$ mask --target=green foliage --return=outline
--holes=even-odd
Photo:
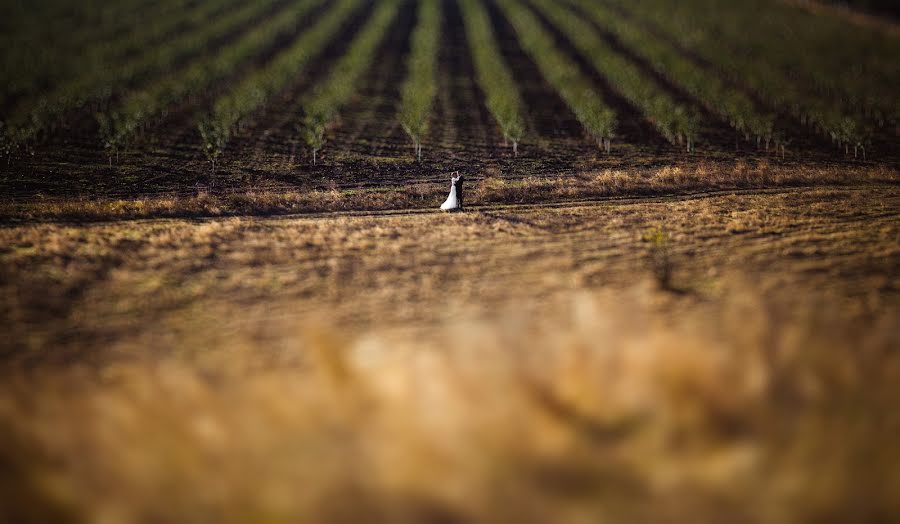
[[[203,143],[204,154],[211,163],[213,171],[215,171],[215,165],[217,160],[223,152],[230,134],[229,128],[222,126],[220,122],[212,120],[203,120],[198,123],[198,127]]]
[[[727,85],[720,76],[697,65],[680,51],[661,39],[626,19],[602,4],[585,0],[569,0],[595,21],[614,34],[619,41],[640,56],[658,72],[705,104],[724,119],[740,133],[749,134],[767,141],[779,139],[774,132],[774,115],[757,111],[754,102],[741,92]]]
[[[192,95],[199,93],[233,74],[236,68],[249,61],[273,45],[279,38],[293,33],[298,23],[316,6],[325,0],[301,0],[245,33],[237,40],[208,59],[194,62],[184,69],[126,98],[114,111],[116,124],[121,134],[130,137],[164,113],[166,109]]]
[[[686,145],[687,151],[692,151],[699,127],[699,117],[695,111],[676,102],[650,78],[641,71],[637,66],[610,47],[590,24],[584,20],[577,14],[561,4],[548,0],[535,0],[534,4],[560,31],[564,33],[589,61],[599,73],[603,75],[618,92],[642,111],[666,139],[672,142]]]
[[[746,85],[770,106],[788,111],[809,127],[832,140],[846,151],[851,146],[863,147],[869,143],[873,124],[897,123],[900,110],[896,95],[896,87],[900,72],[896,57],[900,50],[900,44],[867,31],[850,31],[844,22],[824,16],[814,16],[789,6],[757,0],[723,3],[710,0],[686,0],[675,4],[662,0],[610,0],[633,19],[676,43],[679,47],[714,65],[717,72]]]
[[[516,0],[499,0],[500,5],[515,29],[520,43],[525,51],[532,57],[543,75],[574,113],[587,132],[598,141],[598,145],[614,137],[617,123],[615,113],[605,104],[594,90],[589,80],[582,75],[577,65],[556,47],[552,36],[529,10]]]
[[[516,83],[499,50],[495,34],[486,10],[479,0],[461,0],[460,5],[462,11],[469,48],[474,62],[478,83],[486,97],[486,104],[501,128],[505,139],[511,141],[515,154],[524,131],[523,103]]]
[[[16,51],[0,54],[0,76],[4,81],[0,88],[0,98],[32,97],[43,89],[81,75],[89,76],[104,66],[125,56],[111,53],[136,45],[128,52],[140,51],[149,42],[142,37],[153,30],[168,30],[171,24],[183,22],[185,4],[191,0],[168,0],[155,5],[145,0],[124,0],[117,2],[102,0],[85,0],[78,2],[59,0],[42,0],[38,2],[4,2],[3,28],[0,32],[0,49]],[[153,16],[141,19],[149,10]]]
[[[441,19],[440,0],[423,0],[419,5],[419,18],[411,39],[411,52],[407,62],[407,77],[401,89],[401,100],[399,119],[404,130],[414,142],[417,158],[421,160],[421,138],[427,129],[428,119],[437,90],[436,77],[438,50],[440,38]]]
[[[330,117],[325,112],[319,111],[312,111],[302,119],[300,123],[296,124],[295,129],[310,149],[313,155],[313,163],[315,166],[317,152],[324,146],[325,140],[325,133]]]
[[[314,153],[324,145],[325,137],[324,132],[326,127],[337,115],[341,107],[346,104],[357,90],[360,79],[373,60],[378,45],[383,39],[399,8],[399,0],[384,0],[378,4],[373,13],[351,43],[345,53],[334,66],[327,77],[313,88],[300,102],[304,115],[301,133]]]
[[[701,120],[696,112],[673,99],[637,67],[610,47],[585,18],[589,18],[660,74],[692,96],[748,138],[755,137],[760,148],[773,145],[783,153],[788,136],[775,125],[774,114],[789,113],[848,153],[865,156],[877,126],[896,126],[900,115],[896,86],[900,77],[900,42],[877,31],[851,29],[838,17],[814,15],[783,3],[760,0],[722,3],[718,0],[606,0],[599,2],[588,0],[498,0],[527,51],[587,131],[607,150],[616,128],[615,117],[569,57],[554,47],[555,41],[531,7],[556,26],[611,85],[647,116],[667,139],[691,149]],[[20,147],[45,134],[78,110],[96,113],[103,145],[111,158],[170,109],[224,82],[234,87],[215,103],[208,119],[225,138],[302,72],[363,0],[335,2],[324,0],[261,0],[249,3],[241,0],[139,0],[67,2],[63,0],[44,0],[29,5],[14,1],[4,13],[0,47],[14,51],[0,56],[0,97],[9,103],[0,135],[0,152],[9,157]],[[459,0],[476,75],[487,105],[514,150],[524,131],[523,105],[516,81],[499,51],[490,20],[480,0]],[[420,16],[414,33],[397,118],[420,152],[436,92],[435,73],[440,35],[440,0],[422,0],[416,4]],[[313,124],[310,142],[321,147],[327,126],[357,87],[338,79],[321,94],[298,101],[312,118],[301,120],[299,129]],[[327,3],[327,9],[296,41],[288,42],[316,9]],[[285,42],[285,50],[264,64],[259,58]],[[746,85],[750,94],[733,86]],[[578,15],[566,3],[579,6]]]
[[[280,53],[266,65],[245,78],[235,87],[216,101],[212,114],[209,118],[223,134],[226,142],[230,131],[256,110],[261,107],[273,96],[282,90],[303,71],[312,58],[322,51],[328,42],[350,15],[359,5],[359,0],[341,0],[334,5],[323,18],[298,38],[285,50]]]
[[[179,62],[202,54],[212,40],[250,20],[275,0],[265,0],[237,10],[210,23],[206,21],[211,15],[229,7],[236,0],[211,0],[194,10],[162,14],[151,23],[134,30],[127,39],[114,39],[89,48],[79,60],[83,68],[78,73],[54,83],[54,87],[36,99],[27,99],[16,107],[9,119],[22,130],[21,141],[34,139],[72,111],[88,105],[97,105],[109,99],[122,90],[168,72]],[[164,37],[166,31],[174,30],[174,26],[191,28],[182,35],[156,44],[155,39]],[[138,127],[117,116],[114,120],[123,128],[116,132],[123,135]],[[153,44],[153,52],[141,52],[145,46]],[[118,60],[118,67],[110,67],[109,63]],[[107,141],[107,136],[100,136],[103,141]]]

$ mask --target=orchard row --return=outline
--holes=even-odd
[[[156,128],[171,110],[194,104],[196,135],[213,166],[232,141],[233,135],[300,79],[313,74],[311,66],[362,12],[366,18],[352,33],[343,53],[315,72],[309,88],[292,100],[296,138],[307,145],[312,163],[327,140],[329,128],[353,98],[401,9],[415,9],[416,23],[411,34],[395,117],[411,140],[415,157],[420,158],[429,125],[434,119],[446,1],[434,0],[405,1],[323,0],[168,0],[156,5],[146,0],[92,1],[79,6],[60,0],[45,0],[39,14],[13,11],[0,40],[4,47],[1,145],[7,157],[51,134],[67,119],[88,111],[96,121],[97,138],[112,160]],[[900,82],[897,42],[890,36],[848,28],[843,21],[795,12],[775,0],[754,0],[723,5],[712,0],[592,0],[457,0],[478,86],[497,128],[515,156],[528,128],[529,105],[542,101],[524,99],[515,72],[505,60],[488,7],[497,11],[513,29],[519,46],[603,153],[612,154],[622,117],[591,76],[596,74],[672,144],[693,153],[709,120],[716,119],[761,148],[784,151],[796,133],[814,133],[829,139],[847,154],[865,155],[875,135],[891,134],[900,116],[896,87]]]

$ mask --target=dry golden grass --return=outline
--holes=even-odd
[[[690,166],[668,166],[641,171],[608,170],[571,177],[530,177],[522,179],[508,179],[497,173],[488,173],[486,177],[471,184],[469,205],[536,204],[625,196],[653,196],[738,189],[875,184],[896,184],[900,179],[896,170],[888,167],[806,166],[781,166],[762,161],[751,164],[739,161],[729,165],[698,162]],[[99,220],[133,218],[308,213],[341,211],[435,209],[446,195],[446,184],[419,183],[400,188],[307,190],[264,189],[218,194],[203,192],[185,195],[152,196],[139,198],[45,198],[0,202],[0,220],[68,219],[73,220]]]
[[[74,365],[7,377],[0,388],[2,511],[16,522],[78,521],[103,522],[555,522],[888,522],[900,515],[900,450],[897,399],[900,394],[897,311],[888,309],[866,319],[811,298],[802,309],[769,303],[747,288],[734,287],[724,301],[682,309],[675,324],[655,310],[658,292],[642,285],[626,293],[573,295],[567,313],[536,319],[514,313],[502,323],[460,322],[442,326],[426,341],[392,341],[375,334],[349,341],[319,325],[274,322],[264,334],[244,331],[217,339],[215,351],[154,359],[150,343],[140,357],[95,368]],[[210,332],[194,333],[179,342],[203,346]]]
[[[115,349],[116,341],[137,339],[154,330],[174,337],[192,330],[192,319],[233,320],[240,326],[273,316],[298,317],[322,311],[348,329],[426,326],[466,312],[484,316],[511,302],[533,311],[556,297],[586,287],[623,287],[654,274],[654,245],[646,239],[647,232],[661,227],[667,234],[672,286],[690,299],[719,295],[721,278],[728,274],[753,274],[760,287],[774,289],[798,286],[859,298],[891,292],[900,250],[897,220],[900,198],[896,189],[858,190],[794,190],[752,195],[727,195],[557,207],[493,209],[454,215],[429,214],[285,218],[171,219],[89,224],[43,223],[0,228],[0,313],[9,325],[0,349],[8,345],[12,358],[69,359],[90,349],[89,355]]]
[[[476,196],[487,202],[537,202],[541,198],[556,200],[595,198],[613,196],[648,196],[721,190],[833,185],[880,183],[894,183],[899,179],[896,170],[884,167],[856,168],[825,166],[776,166],[763,161],[751,165],[740,161],[730,166],[699,162],[690,166],[666,166],[652,169],[640,175],[630,171],[612,170],[585,173],[575,178],[534,177],[517,180],[508,180],[498,177],[489,177],[477,189]]]
[[[462,214],[140,220],[85,224],[30,223],[0,227],[0,353],[0,513],[15,522],[517,522],[708,522],[712,523],[891,522],[900,516],[899,330],[900,189],[888,187],[807,189],[533,208],[487,208]],[[669,289],[660,289],[655,276],[662,244],[671,267]]]

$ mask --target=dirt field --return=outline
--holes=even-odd
[[[900,521],[900,167],[895,23],[813,2],[622,1],[437,1],[203,0],[41,0],[30,7],[13,2],[0,28],[0,312],[0,522],[72,522],[553,523],[875,523]],[[465,174],[465,213],[438,213],[454,170]],[[415,161],[405,113],[421,116],[423,157]],[[503,136],[511,122],[524,128],[515,156]],[[354,88],[340,100],[314,96],[341,86]],[[611,151],[601,151],[597,141],[612,136]]]
[[[862,187],[851,189],[790,189],[676,198],[670,197],[555,206],[483,207],[461,216],[424,213],[325,215],[297,217],[125,221],[84,225],[51,223],[3,227],[5,313],[17,335],[4,341],[54,348],[53,358],[64,358],[66,346],[93,348],[92,352],[167,333],[194,331],[197,323],[254,330],[253,324],[285,316],[298,319],[319,312],[346,329],[426,325],[463,314],[479,318],[509,306],[533,313],[574,290],[598,287],[624,287],[654,276],[648,261],[654,246],[642,238],[657,227],[665,234],[676,294],[688,303],[720,296],[722,275],[743,275],[766,288],[831,292],[840,296],[896,302],[897,234],[900,194],[894,186]],[[20,357],[32,354],[23,347]]]
[[[20,480],[4,486],[5,507],[22,521],[154,518],[238,521],[259,520],[426,522],[573,522],[602,517],[624,522],[661,521],[817,522],[824,517],[877,522],[896,514],[896,414],[900,247],[900,191],[893,185],[849,188],[800,188],[556,205],[486,206],[463,214],[409,213],[345,213],[303,216],[131,220],[82,224],[60,222],[9,224],[0,229],[4,383],[0,390],[0,422],[5,428],[2,460]]]

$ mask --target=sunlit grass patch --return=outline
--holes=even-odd
[[[786,310],[741,287],[719,307],[689,310],[675,326],[654,311],[655,292],[639,286],[623,296],[574,294],[567,312],[537,325],[511,311],[508,323],[484,323],[471,319],[438,327],[445,334],[423,344],[382,337],[377,331],[353,340],[325,325],[273,322],[267,335],[240,331],[218,339],[216,352],[190,352],[162,358],[147,355],[95,369],[79,367],[47,369],[8,378],[0,388],[0,423],[4,424],[2,455],[20,480],[15,490],[3,490],[5,513],[19,521],[116,519],[184,520],[218,511],[226,521],[270,520],[327,522],[394,521],[580,522],[587,520],[702,522],[814,522],[824,517],[881,522],[897,515],[900,452],[894,434],[900,367],[897,356],[896,311],[887,310],[866,321],[817,303]],[[215,333],[199,330],[179,341],[203,347]]]

